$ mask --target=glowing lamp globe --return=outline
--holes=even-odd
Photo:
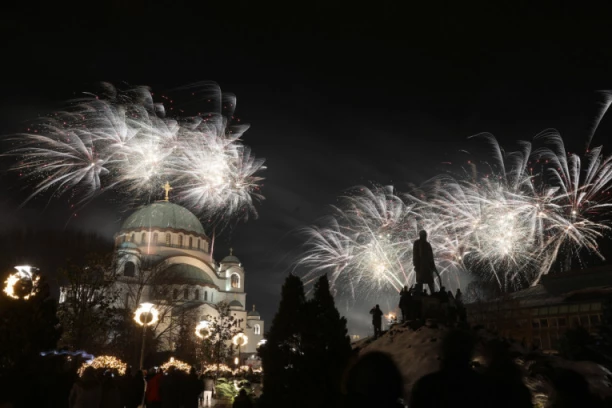
[[[159,313],[152,303],[142,303],[139,307],[135,312],[134,316],[134,320],[140,325],[145,326],[151,326],[159,321]]]
[[[36,268],[25,265],[23,266],[15,266],[16,273],[9,275],[5,283],[4,293],[8,296],[17,299],[22,299],[26,300],[35,294],[35,287],[40,278],[38,276],[34,277],[32,270]]]
[[[232,339],[233,344],[237,346],[243,346],[247,344],[248,342],[248,337],[243,333],[237,333]]]
[[[210,327],[209,329],[210,324],[208,321],[204,320],[200,321],[198,325],[196,326],[195,331],[196,336],[202,339],[207,339],[211,334]]]

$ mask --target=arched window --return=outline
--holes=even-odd
[[[183,294],[184,300],[188,300],[189,296],[189,292],[188,288],[186,288],[185,287],[184,292]]]
[[[173,292],[173,298],[174,300],[178,299],[178,289],[174,289]]]
[[[206,290],[204,293],[204,301],[208,301],[208,293]]]
[[[211,292],[211,302],[214,302],[214,292]]]
[[[240,278],[238,274],[232,274],[231,277],[231,287],[234,288],[240,288]]]
[[[204,249],[203,240],[198,239],[199,244],[199,248],[202,250]]]
[[[259,324],[255,324],[254,327],[254,334],[258,335],[261,334],[261,326]]]
[[[146,234],[144,231],[141,235],[141,242],[142,244],[146,244]]]
[[[196,248],[202,249],[200,247],[200,240],[198,237],[196,240]]]
[[[178,243],[179,247],[183,247],[183,235],[179,235]]]
[[[170,233],[166,233],[165,241],[166,245],[166,246],[170,246],[171,244],[171,235]]]
[[[200,294],[199,289],[196,289],[195,292],[195,297],[194,295],[195,300],[199,300],[200,298]]]
[[[193,238],[191,237],[189,237],[189,249],[192,249],[193,247]]]
[[[153,236],[153,245],[157,245],[158,243],[158,233],[154,233]]]
[[[131,262],[126,262],[124,266],[124,271],[123,275],[129,277],[134,277],[135,275],[135,265],[134,263],[130,261]]]
[[[132,233],[130,238],[130,242],[135,242],[135,233]]]

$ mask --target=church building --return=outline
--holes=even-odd
[[[118,307],[133,310],[137,309],[139,304],[146,302],[154,304],[159,313],[159,323],[153,327],[160,340],[158,351],[173,351],[181,335],[176,328],[188,319],[192,327],[217,315],[215,305],[223,301],[228,303],[235,322],[247,337],[247,344],[240,348],[241,363],[254,355],[264,335],[264,323],[254,305],[248,311],[245,290],[245,268],[237,256],[232,251],[219,262],[213,258],[211,242],[198,218],[187,209],[169,201],[168,193],[171,188],[166,184],[166,199],[152,203],[137,210],[125,220],[115,238],[115,247],[118,271],[117,288],[120,294]],[[187,334],[196,337],[195,331]]]

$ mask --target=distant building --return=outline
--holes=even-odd
[[[211,254],[211,240],[205,233],[203,226],[195,215],[185,208],[166,200],[152,203],[141,208],[128,217],[115,237],[115,253],[118,267],[116,288],[121,294],[116,306],[124,309],[135,310],[141,302],[150,302],[163,309],[157,331],[170,333],[165,335],[158,351],[173,351],[177,340],[176,330],[167,330],[181,323],[186,315],[190,316],[194,325],[210,316],[218,316],[215,306],[222,301],[227,302],[238,326],[242,329],[249,342],[241,348],[241,361],[245,360],[256,352],[257,345],[264,339],[264,323],[254,306],[250,312],[246,310],[245,270],[241,262],[232,252],[217,263]],[[67,295],[62,291],[60,303]]]
[[[514,339],[539,348],[545,351],[557,351],[559,347],[559,340],[563,333],[570,328],[581,326],[595,335],[602,320],[602,304],[606,298],[612,294],[612,266],[605,266],[587,270],[573,271],[562,274],[544,276],[539,284],[533,287],[513,293],[491,302],[466,304],[469,324],[482,325],[497,332],[500,336]]]

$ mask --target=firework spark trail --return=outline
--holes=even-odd
[[[469,273],[495,282],[503,292],[537,283],[563,253],[576,258],[583,249],[598,256],[597,239],[610,230],[610,189],[612,182],[612,157],[603,157],[601,148],[593,148],[583,160],[575,154],[567,154],[562,141],[556,132],[546,131],[534,139],[541,146],[533,151],[531,142],[519,142],[519,151],[505,152],[490,133],[477,135],[491,147],[491,160],[484,163],[486,171],[481,173],[473,162],[460,176],[440,175],[406,194],[397,195],[391,187],[357,188],[353,194],[343,198],[340,205],[322,225],[305,230],[308,237],[304,254],[296,263],[308,270],[306,278],[312,280],[322,273],[331,272],[331,283],[337,288],[361,295],[375,295],[386,289],[397,291],[415,281],[412,265],[412,244],[421,228],[426,230],[435,252],[438,269],[450,282],[458,282],[459,276]]]
[[[234,121],[235,96],[222,93],[216,84],[201,84],[214,110],[191,117],[168,119],[164,105],[154,103],[150,90],[142,86],[121,91],[106,83],[99,95],[89,94],[73,102],[68,110],[44,119],[40,125],[10,139],[14,146],[5,156],[17,157],[19,161],[13,167],[27,182],[32,191],[24,204],[43,193],[50,192],[50,199],[68,195],[77,209],[107,190],[114,190],[135,203],[147,203],[160,195],[161,185],[167,181],[171,183],[177,193],[176,200],[203,217],[228,221],[233,218],[246,220],[250,214],[257,215],[253,203],[264,198],[260,192],[261,177],[257,174],[264,169],[264,160],[255,158],[240,139],[249,126]]]

